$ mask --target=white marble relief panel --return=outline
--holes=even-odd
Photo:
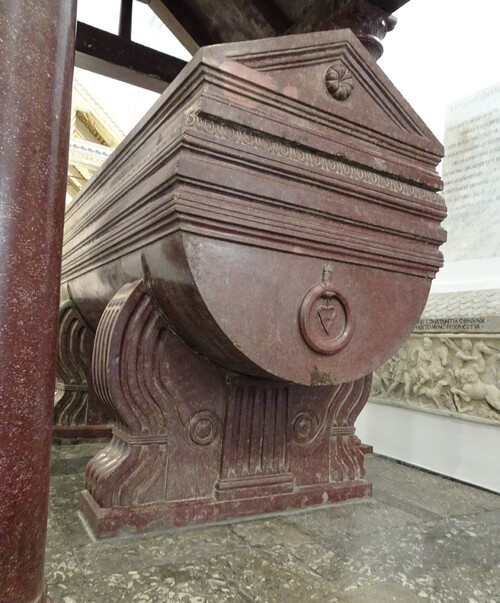
[[[455,416],[467,419],[484,421],[500,425],[500,335],[436,333],[432,334],[413,334],[404,346],[384,365],[374,373],[371,401],[397,405],[409,408]]]

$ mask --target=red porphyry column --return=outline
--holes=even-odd
[[[72,74],[74,59],[76,0],[0,0],[0,603],[39,603],[47,600],[43,575],[48,499],[50,447],[53,417],[60,268],[68,152]]]

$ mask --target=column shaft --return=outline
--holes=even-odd
[[[0,390],[0,603],[29,603],[45,601],[43,571],[48,500],[50,446],[53,411],[60,267],[66,184],[72,75],[74,52],[76,0],[0,0]]]

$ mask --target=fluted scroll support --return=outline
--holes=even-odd
[[[92,381],[91,366],[94,341],[94,332],[83,318],[71,296],[68,286],[63,288],[63,300],[59,312],[59,324],[56,391],[55,399],[53,437],[65,439],[84,439],[107,438],[111,436],[110,418],[95,393]]]

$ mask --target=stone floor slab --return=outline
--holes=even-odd
[[[432,603],[500,603],[500,496],[458,483],[376,456],[367,459],[368,477],[374,484],[374,496],[371,500],[192,529],[165,530],[142,535],[129,535],[111,540],[95,541],[80,520],[78,495],[83,486],[83,471],[88,460],[103,444],[80,444],[75,446],[61,445],[54,448],[47,550],[46,576],[54,603],[172,602],[177,603],[310,603],[372,603],[428,601]]]

